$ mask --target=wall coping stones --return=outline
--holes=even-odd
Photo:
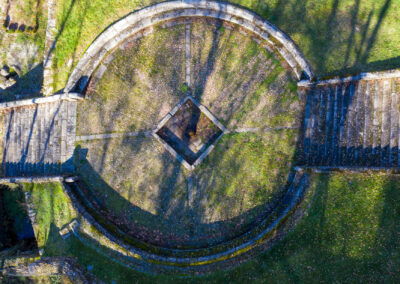
[[[135,137],[143,135],[143,136],[147,137],[151,137],[153,133],[153,130],[150,130],[146,131],[127,132],[115,133],[108,133],[100,134],[84,135],[78,136],[76,137],[76,141],[87,141],[105,139],[119,138],[128,137]]]
[[[204,106],[198,103],[190,94],[188,91],[188,95],[175,106],[158,124],[155,130],[153,130],[152,135],[160,142],[161,142],[168,152],[184,166],[187,170],[192,171],[204,160],[206,156],[210,154],[219,140],[221,139],[224,134],[228,132],[227,128],[219,122],[217,118]],[[219,136],[195,161],[192,165],[190,164],[165,141],[156,133],[176,114],[176,112],[189,100],[200,109],[201,112],[219,128],[222,132]]]
[[[33,261],[29,261],[29,259],[24,258],[25,261],[20,261],[12,265],[6,265],[0,268],[0,274],[17,277],[27,277],[44,276],[59,275],[64,274],[70,277],[78,283],[95,283],[90,281],[86,272],[83,272],[78,264],[75,260],[71,258],[57,257],[42,257],[39,259],[33,259]]]
[[[303,80],[298,82],[298,86],[308,88],[320,86],[339,84],[353,82],[353,81],[370,80],[376,80],[385,79],[400,78],[400,69],[395,69],[393,70],[382,71],[372,72],[368,72],[362,73],[358,75],[343,77],[344,78],[339,77],[331,78],[333,79],[322,80],[314,82],[307,80]]]
[[[311,80],[314,76],[310,66],[294,42],[285,34],[276,27],[249,10],[230,4],[224,2],[197,0],[176,0],[155,4],[134,12],[121,19],[110,26],[94,40],[82,56],[70,77],[65,88],[65,92],[69,92],[76,87],[78,82],[83,79],[85,86],[93,72],[103,59],[105,55],[102,50],[110,51],[134,34],[161,22],[181,17],[211,17],[231,22],[239,25],[251,31],[266,40],[273,38],[283,46],[278,49],[284,59],[290,63],[290,67],[296,64],[294,70],[299,80],[303,73]],[[84,89],[83,85],[78,89]]]
[[[0,103],[0,110],[3,110],[12,108],[28,106],[46,103],[50,103],[60,101],[66,100],[67,101],[75,101],[84,99],[84,98],[81,94],[75,93],[62,93],[64,94],[59,94],[45,97],[41,97],[15,101]]]
[[[317,167],[304,167],[305,170],[310,170],[311,172],[320,173],[342,172],[355,173],[359,173],[378,172],[382,172],[390,174],[400,174],[400,167],[389,168],[385,167],[356,167],[336,166],[321,166]]]
[[[0,178],[0,184],[5,183],[42,183],[57,182],[61,182],[65,179],[61,176],[45,176],[43,177],[14,177],[4,178]]]

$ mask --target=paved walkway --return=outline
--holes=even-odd
[[[400,78],[385,78],[387,79],[365,80],[324,85],[306,89],[305,137],[304,142],[304,150],[305,164],[311,166],[341,166],[396,167],[400,166],[400,118],[399,114],[400,104]]]
[[[60,101],[59,102],[40,104],[27,107],[21,107],[3,111],[3,143],[4,147],[2,161],[3,159],[3,172],[5,176],[50,175],[73,171],[73,165],[72,160],[75,144],[76,118],[76,102]]]
[[[55,36],[57,32],[56,27],[56,4],[55,0],[49,0],[47,6],[48,4],[48,20],[46,32],[46,36],[44,57],[43,90],[44,95],[48,96],[53,94],[54,90],[53,89],[53,73],[52,69],[54,53],[53,54],[54,47],[55,49],[56,40]]]

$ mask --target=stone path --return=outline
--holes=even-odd
[[[186,63],[186,83],[189,88],[191,85],[191,48],[190,50],[191,42],[191,26],[190,24],[186,24],[185,27],[185,45],[186,57],[185,55]]]
[[[55,47],[55,35],[57,31],[56,28],[56,4],[55,0],[48,0],[48,21],[47,25],[45,46],[44,59],[43,87],[43,92],[45,96],[51,95],[54,91],[53,86],[53,79],[54,81],[52,68],[53,62],[53,56],[54,58],[53,50]]]
[[[365,80],[323,85],[306,89],[305,137],[304,142],[304,154],[305,164],[309,166],[337,166],[400,167],[400,118],[399,114],[400,102],[400,78],[385,78],[378,80]]]
[[[73,163],[72,159],[75,146],[76,116],[76,102],[60,101],[59,102],[40,104],[24,107],[14,108],[3,111],[3,172],[4,176],[22,176],[58,174],[73,171]]]
[[[143,135],[144,136],[148,137],[152,137],[154,130],[150,130],[146,131],[127,132],[115,133],[96,134],[88,135],[77,136],[75,141],[88,141],[102,139],[122,138],[127,137],[134,137]]]

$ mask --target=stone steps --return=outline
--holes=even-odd
[[[396,167],[400,166],[400,151],[399,147],[400,135],[399,109],[400,105],[400,78],[389,78],[378,80],[364,80],[333,84],[319,85],[306,89],[306,102],[304,126],[304,164],[310,166],[343,166]]]
[[[2,168],[4,176],[32,176],[55,175],[60,173],[73,171],[73,166],[71,158],[73,155],[75,144],[76,118],[76,102],[60,101],[59,102],[39,104],[34,106],[13,108],[3,112],[3,139],[4,147]]]

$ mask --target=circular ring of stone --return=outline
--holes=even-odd
[[[104,32],[99,35],[86,51],[71,74],[64,90],[66,92],[70,92],[74,90],[81,92],[86,86],[92,74],[107,53],[111,51],[120,44],[135,33],[164,21],[184,17],[208,17],[222,20],[236,24],[249,30],[253,33],[259,36],[277,48],[280,54],[292,69],[299,80],[303,78],[311,80],[313,77],[312,69],[294,42],[284,33],[272,24],[250,11],[231,4],[213,1],[184,0],[186,1],[173,1],[165,2],[153,5],[132,13],[108,27]]]
[[[66,93],[74,90],[81,91],[86,87],[93,73],[105,57],[109,53],[131,36],[145,29],[164,21],[185,17],[208,17],[222,20],[236,24],[249,30],[262,38],[275,47],[282,57],[291,68],[298,79],[305,78],[310,80],[314,77],[310,66],[298,48],[290,38],[277,28],[250,11],[230,4],[211,1],[171,1],[154,5],[135,12],[120,20],[105,30],[88,48],[73,71],[65,88]],[[295,207],[306,189],[304,183],[299,191],[290,187],[287,193],[288,201],[285,209],[279,208],[280,212],[275,220],[250,240],[221,252],[198,257],[167,257],[151,253],[132,247],[128,249],[132,255],[136,255],[151,262],[171,266],[175,265],[184,266],[202,266],[233,258],[252,249],[258,245],[278,226]]]

